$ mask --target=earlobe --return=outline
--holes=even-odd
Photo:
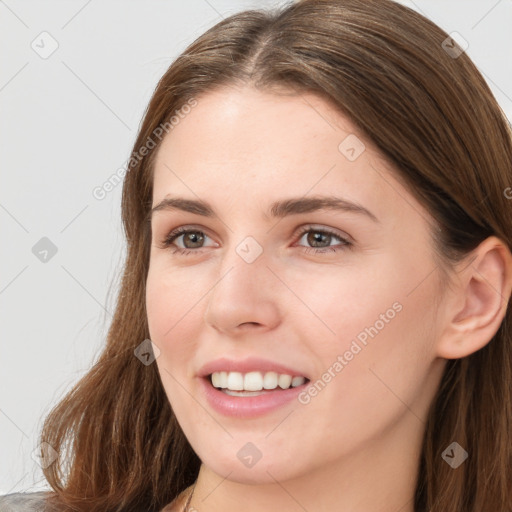
[[[467,356],[484,347],[492,338],[500,327],[506,312],[512,289],[512,256],[509,249],[499,238],[492,236],[483,241],[467,258],[471,263],[463,265],[457,276],[457,285],[454,292],[457,296],[453,302],[453,311],[449,311],[448,322],[441,337],[438,341],[437,350],[438,356],[449,359],[455,359]]]

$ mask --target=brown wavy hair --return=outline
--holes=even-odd
[[[512,250],[512,215],[504,192],[512,183],[512,135],[505,116],[484,79],[465,52],[457,57],[446,49],[447,33],[420,14],[390,0],[305,0],[268,10],[251,10],[232,15],[204,33],[175,60],[158,83],[141,124],[123,186],[122,215],[127,251],[119,297],[104,348],[92,368],[46,416],[40,439],[55,448],[59,458],[42,471],[53,490],[46,502],[55,510],[112,511],[160,510],[196,479],[200,463],[177,422],[164,391],[156,364],[143,365],[133,352],[149,335],[145,302],[145,284],[148,273],[151,233],[147,215],[152,203],[153,164],[160,141],[155,135],[161,125],[171,133],[169,120],[187,104],[218,87],[248,84],[266,92],[317,93],[350,119],[391,163],[397,177],[431,214],[440,228],[432,241],[447,270],[490,235],[498,236]],[[431,405],[425,432],[414,503],[415,511],[450,512],[512,511],[512,339],[510,306],[496,335],[485,347],[465,358],[448,360],[439,388]],[[455,440],[469,453],[469,458],[455,470],[441,459],[443,450]],[[157,144],[150,152],[141,151],[151,138]]]

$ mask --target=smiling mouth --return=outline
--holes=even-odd
[[[243,397],[256,396],[289,389],[301,386],[308,383],[310,380],[303,376],[294,376],[287,374],[283,374],[271,371],[267,372],[254,371],[245,373],[221,371],[210,374],[206,378],[214,388],[230,396]]]

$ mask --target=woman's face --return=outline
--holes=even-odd
[[[153,208],[166,199],[186,199],[155,210],[152,217],[152,241],[146,299],[151,340],[161,351],[156,361],[168,399],[187,438],[205,465],[218,474],[240,482],[273,482],[303,475],[356,456],[382,463],[389,456],[411,460],[418,456],[427,410],[440,379],[442,366],[435,352],[439,329],[436,313],[442,299],[428,226],[429,216],[408,191],[395,180],[378,153],[347,119],[315,95],[279,96],[254,90],[225,88],[197,98],[197,104],[183,113],[160,147],[154,170]],[[290,379],[279,374],[309,378],[307,382],[286,390],[277,388],[252,397],[215,389],[206,376],[219,370],[217,386],[274,386],[276,377],[286,387]],[[165,248],[163,242],[177,227],[191,232],[178,233]],[[339,201],[337,207],[322,207],[322,199]],[[204,367],[221,359],[218,366]]]

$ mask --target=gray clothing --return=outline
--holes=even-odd
[[[44,499],[48,492],[46,491],[36,491],[38,492],[14,493],[0,496],[0,512],[44,512]]]

